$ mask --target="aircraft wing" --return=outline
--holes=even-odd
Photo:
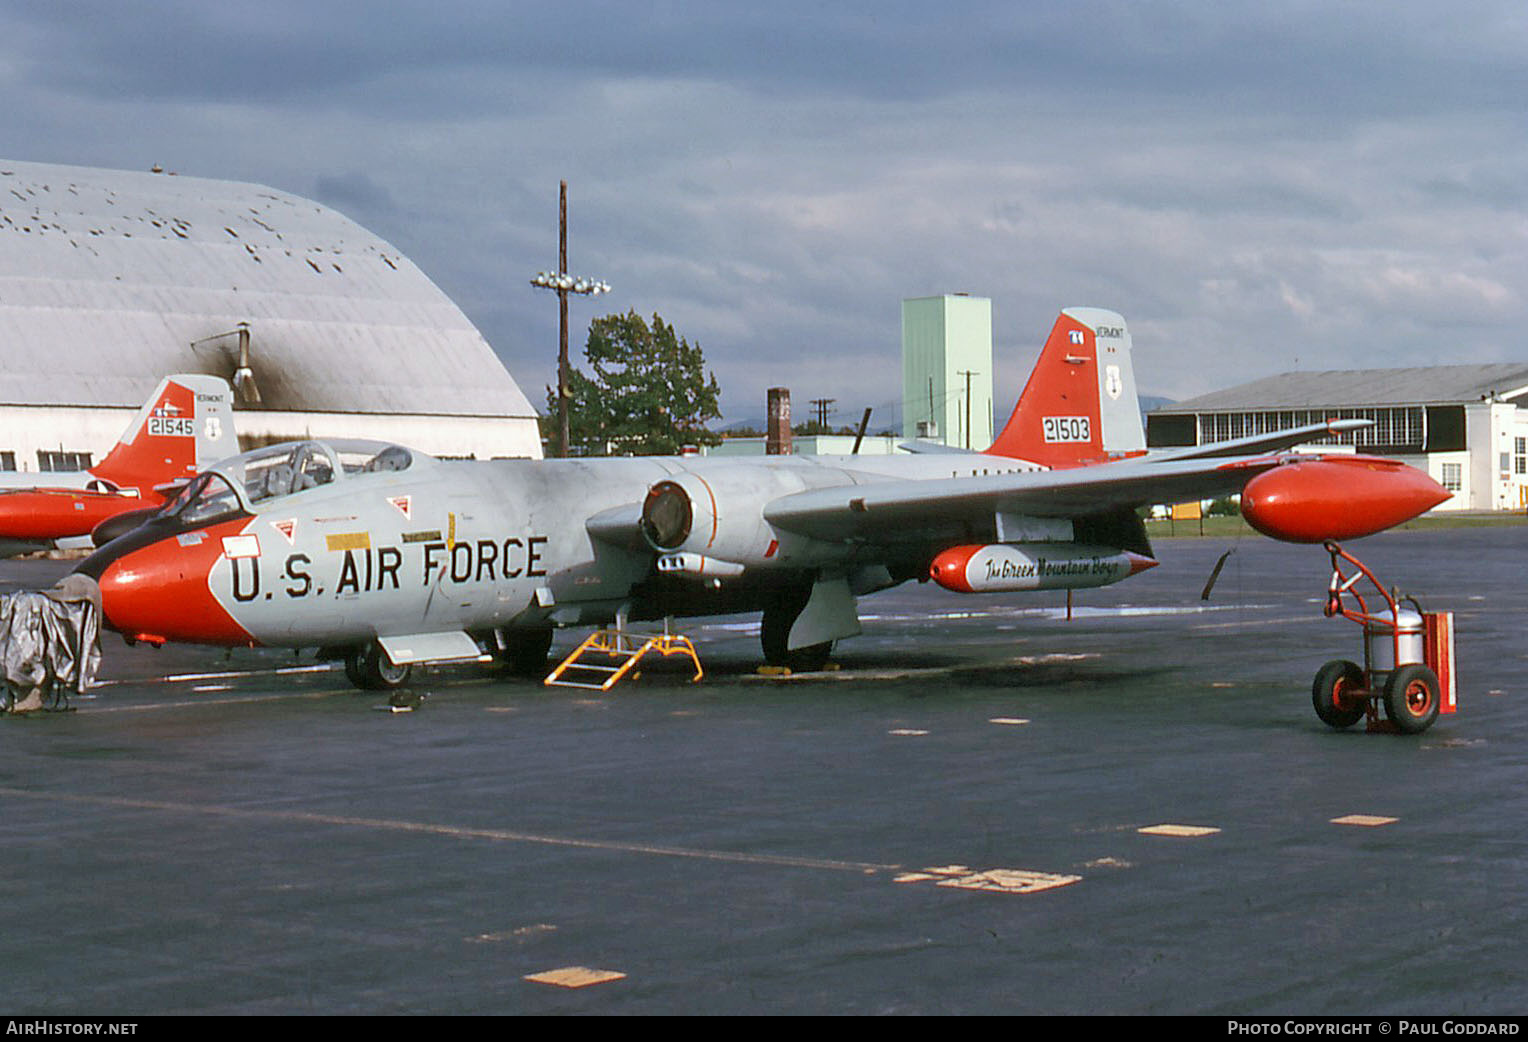
[[[898,531],[930,525],[990,523],[996,512],[1050,518],[1074,518],[1145,505],[1218,497],[1239,492],[1251,478],[1280,464],[1280,459],[1268,456],[1231,460],[1150,461],[1139,459],[1092,467],[931,480],[889,481],[816,490],[779,497],[764,506],[764,519],[785,530],[824,540],[863,538],[896,540]]]

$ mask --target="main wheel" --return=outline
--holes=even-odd
[[[408,681],[412,668],[411,664],[394,665],[379,642],[373,641],[353,649],[347,655],[345,661],[345,671],[348,679],[359,688],[370,690],[394,690]]]
[[[1430,727],[1439,713],[1441,697],[1441,685],[1434,671],[1422,664],[1402,665],[1393,671],[1385,687],[1384,700],[1387,716],[1403,733],[1413,734],[1420,733]]]
[[[772,666],[785,667],[795,672],[819,671],[826,666],[835,644],[831,641],[794,649],[787,648],[791,628],[801,613],[810,595],[810,586],[803,591],[794,595],[788,594],[763,611],[761,623],[761,645],[766,663]]]
[[[1322,722],[1335,729],[1344,729],[1351,726],[1364,716],[1365,709],[1362,698],[1352,698],[1352,693],[1364,689],[1364,675],[1362,669],[1353,662],[1344,660],[1333,660],[1326,663],[1316,674],[1312,690],[1312,699],[1315,711]]]

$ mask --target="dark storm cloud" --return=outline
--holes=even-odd
[[[549,377],[556,309],[525,280],[555,262],[557,180],[571,183],[571,268],[613,282],[615,294],[574,308],[576,325],[608,310],[658,311],[706,349],[733,411],[752,412],[770,384],[794,382],[799,395],[896,407],[900,297],[961,290],[994,298],[999,380],[1010,399],[1059,307],[1087,303],[1125,311],[1135,333],[1141,389],[1181,396],[1294,366],[1346,367],[1519,357],[1528,290],[1528,158],[1521,98],[1528,95],[1528,16],[1509,3],[996,3],[980,4],[378,3],[274,0],[238,5],[173,0],[0,4],[0,76],[9,102],[0,122],[13,158],[145,169],[153,161],[185,173],[266,183],[325,201],[402,248],[466,310],[535,401]]]
[[[127,89],[148,96],[258,102],[309,101],[387,80],[468,71],[557,78],[674,78],[724,82],[779,95],[814,91],[886,99],[918,99],[976,90],[1033,91],[1107,97],[1115,104],[1156,97],[1216,106],[1256,99],[1305,109],[1430,112],[1458,105],[1516,107],[1527,83],[1522,16],[1509,4],[1144,3],[1103,1],[938,5],[905,2],[826,5],[816,2],[757,5],[610,2],[425,4],[275,0],[235,5],[186,0],[106,0],[74,5],[34,1],[12,5],[10,18],[25,38],[34,75],[61,88],[110,98]]]

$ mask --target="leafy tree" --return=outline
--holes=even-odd
[[[716,445],[722,438],[705,427],[706,422],[720,418],[718,385],[714,375],[705,371],[702,349],[677,336],[673,328],[654,313],[651,326],[633,310],[624,315],[612,314],[593,320],[584,352],[589,376],[574,366],[570,372],[570,442],[585,455],[677,455],[685,445]],[[555,390],[548,389],[550,415],[556,416]]]

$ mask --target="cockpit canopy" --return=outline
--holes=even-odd
[[[257,449],[220,461],[193,480],[163,512],[186,523],[202,524],[223,516],[262,511],[275,501],[338,481],[353,480],[371,473],[404,471],[433,461],[432,457],[395,444],[355,439],[290,442]]]

